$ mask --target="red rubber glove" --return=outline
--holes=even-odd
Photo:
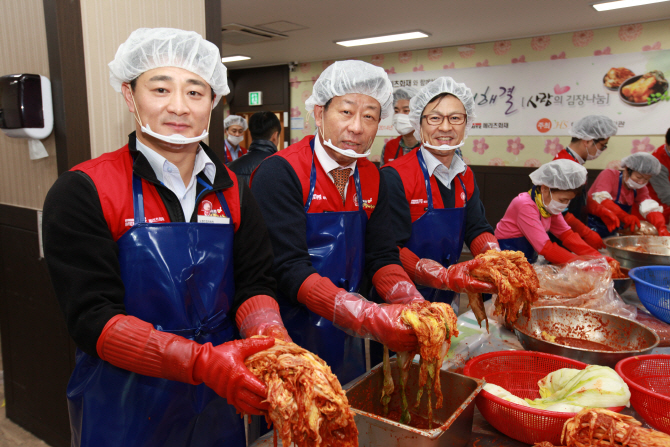
[[[470,271],[479,266],[482,262],[476,259],[450,266],[449,269],[444,268],[440,263],[426,258],[420,259],[408,249],[403,248],[400,255],[403,266],[410,277],[416,284],[437,289],[446,290],[452,290],[459,293],[463,292],[468,293],[497,293],[497,289],[492,284],[477,280],[470,276]]]
[[[393,304],[408,304],[424,300],[423,296],[419,293],[414,284],[402,267],[398,265],[392,264],[383,267],[378,270],[372,278],[372,282],[378,294],[383,298],[386,303]]]
[[[258,415],[268,410],[267,389],[244,365],[244,360],[249,356],[274,346],[274,337],[231,341],[215,347],[211,343],[201,344],[173,334],[155,330],[151,324],[131,316],[117,315],[106,324],[97,342],[97,351],[101,359],[121,368],[144,375],[183,382],[195,385],[204,383],[236,408],[239,412]]]
[[[242,338],[249,338],[255,335],[264,335],[280,339],[286,342],[292,342],[281,318],[278,304],[274,298],[266,295],[258,295],[250,298],[243,303],[239,308],[236,314],[236,322],[241,334]]]
[[[400,352],[411,351],[416,348],[418,341],[413,330],[400,320],[400,313],[408,306],[399,304],[379,305],[368,301],[359,295],[351,293],[335,286],[330,280],[315,273],[309,276],[302,285],[298,293],[298,301],[306,305],[308,309],[331,321],[351,335],[373,339],[384,344],[394,351]]]
[[[541,255],[549,262],[553,264],[564,264],[575,260],[579,257],[555,243],[549,240],[546,243],[542,249],[539,253]]]
[[[602,256],[598,251],[594,249],[589,245],[584,242],[578,234],[570,230],[569,230],[558,236],[565,248],[569,250],[578,255],[582,255],[598,257]]]
[[[631,214],[626,214],[626,216],[625,217],[621,219],[623,227],[626,228],[630,228],[628,229],[632,232],[641,227],[639,218]]]
[[[665,218],[661,212],[651,212],[647,214],[646,220],[655,226],[658,231],[658,236],[670,236],[670,232],[667,230]]]
[[[586,225],[581,221],[575,217],[572,213],[566,213],[564,217],[566,222],[572,229],[575,232],[581,236],[583,240],[593,248],[597,250],[606,248],[605,244],[599,234],[592,230]]]
[[[610,200],[604,200],[601,205],[590,197],[587,200],[587,211],[591,214],[601,218],[607,227],[608,231],[612,232],[620,227],[620,221],[615,211],[609,209],[603,205],[607,202],[611,202],[619,211],[622,211],[620,207]]]

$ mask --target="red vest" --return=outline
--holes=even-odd
[[[223,145],[225,146],[225,152],[226,160],[224,160],[224,163],[229,163],[233,161],[234,161],[231,154],[230,150],[227,145]],[[240,147],[240,153],[238,157],[238,158],[247,153],[247,149],[241,146]]]
[[[405,193],[406,199],[409,205],[412,222],[416,221],[420,217],[427,211],[428,200],[423,173],[421,169],[417,157],[417,153],[420,147],[413,150],[405,156],[392,162],[389,166],[395,169],[399,174],[402,181]],[[467,191],[467,197],[469,201],[474,191],[474,175],[468,166],[465,172],[456,177],[460,177]],[[444,206],[437,181],[434,175],[431,175],[430,180],[434,208],[440,209],[444,208]],[[465,206],[465,200],[466,196],[460,181],[453,179],[451,188],[455,188],[455,207],[461,207]],[[383,169],[387,168],[386,164]]]
[[[318,213],[326,211],[358,211],[358,199],[353,175],[350,175],[344,204],[334,183],[322,167],[317,157],[313,154],[310,143],[314,136],[307,136],[300,141],[273,155],[285,158],[294,170],[301,183],[303,194],[303,203],[306,205],[310,186],[310,176],[313,157],[316,168],[316,183],[309,211],[311,213]],[[378,169],[368,160],[363,158],[357,160],[357,164],[363,198],[363,208],[369,218],[378,201],[380,176]]]
[[[554,160],[563,159],[567,159],[576,162],[578,162],[565,148],[559,152],[554,158],[552,161]]]
[[[670,159],[665,148],[665,144],[657,148],[652,154],[655,157],[659,160],[661,164],[667,168],[670,172]],[[661,204],[665,210],[664,215],[669,216],[668,212],[670,207],[662,202],[661,201],[650,183],[647,184],[647,185],[651,198]]]
[[[120,149],[72,167],[71,171],[81,171],[87,174],[95,184],[107,225],[115,241],[119,239],[134,223],[132,179],[133,169],[133,161],[127,145]],[[153,184],[143,179],[144,210],[146,222],[153,223],[170,222],[169,216],[164,204],[158,192]],[[236,232],[240,223],[240,210],[239,191],[236,177],[232,171],[228,170],[234,185],[221,191],[231,212]],[[226,216],[215,192],[211,192],[202,197],[197,205],[199,215],[211,215],[215,213],[220,216]]]
[[[404,155],[404,151],[402,147],[400,147],[400,142],[403,136],[402,136],[389,140],[384,147],[384,151],[383,166],[393,161],[394,159],[402,157]]]

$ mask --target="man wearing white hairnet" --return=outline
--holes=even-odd
[[[225,149],[224,159],[223,162],[227,164],[239,158],[247,153],[247,149],[239,145],[244,139],[244,133],[248,128],[247,122],[243,117],[236,115],[230,115],[224,119]]]
[[[385,344],[393,351],[408,351],[416,348],[417,338],[398,318],[407,304],[422,298],[401,266],[398,251],[389,226],[389,203],[386,186],[376,167],[366,159],[377,130],[379,121],[390,114],[392,109],[392,85],[383,69],[361,61],[343,61],[332,64],[320,75],[306,104],[307,110],[314,113],[317,132],[262,162],[250,182],[269,227],[275,257],[274,274],[278,281],[278,299],[288,331],[295,342],[323,357],[343,384],[365,372],[365,356],[363,339],[354,337],[367,337]],[[371,280],[380,296],[387,304],[375,304],[358,295],[364,275]]]
[[[655,200],[650,197],[648,186],[650,179],[660,173],[661,167],[659,160],[649,153],[639,152],[626,157],[621,160],[621,170],[605,169],[600,173],[588,192],[587,201],[587,208],[589,212],[589,226],[603,237],[608,237],[613,235],[616,230],[625,228],[632,232],[640,227],[640,220],[646,220],[655,226],[660,236],[670,236],[667,229],[662,206]]]
[[[533,186],[530,191],[522,193],[513,199],[504,216],[497,225],[495,234],[502,249],[522,251],[531,264],[536,262],[540,253],[550,263],[561,264],[573,261],[581,255],[601,257],[600,253],[585,243],[577,233],[573,232],[565,221],[562,212],[585,183],[587,178],[587,171],[583,166],[568,160],[560,159],[544,164],[530,174]],[[562,243],[563,247],[550,240],[548,233],[555,235]]]
[[[570,144],[556,155],[554,160],[561,159],[571,160],[584,166],[585,161],[597,159],[606,148],[610,138],[616,134],[617,128],[613,120],[605,116],[599,115],[589,115],[572,124],[570,134],[572,138]],[[571,201],[568,209],[564,214],[565,219],[569,226],[577,233],[591,246],[597,250],[606,248],[601,237],[587,226],[586,196],[584,190]],[[584,189],[589,186],[585,184]]]
[[[460,270],[467,271],[475,266],[476,262],[457,264],[465,241],[475,256],[498,245],[491,226],[487,222],[474,175],[455,150],[463,145],[474,118],[474,99],[470,89],[448,77],[441,77],[424,86],[410,101],[409,119],[420,146],[405,156],[385,166],[381,171],[388,188],[392,212],[392,222],[396,244],[401,247],[400,256],[404,268],[427,300],[449,303],[458,311],[458,292],[464,291],[486,293],[492,290],[492,285],[466,285],[465,289],[455,288],[449,281],[450,276]]]
[[[266,227],[250,190],[236,178],[201,140],[207,136],[211,111],[227,92],[226,73],[217,47],[194,32],[163,28],[135,30],[109,63],[111,85],[121,93],[137,124],[126,146],[79,165],[60,176],[48,194],[44,207],[44,250],[56,294],[66,318],[69,331],[78,347],[76,366],[67,389],[73,446],[245,446],[245,430],[237,411],[255,414],[267,409],[267,388],[244,366],[244,358],[273,345],[274,338],[235,340],[241,336],[270,335],[288,340],[274,297],[275,280],[269,275],[273,257]]]
[[[416,96],[417,90],[411,87],[400,87],[393,92],[393,105],[394,109],[393,126],[400,136],[387,142],[382,150],[380,167],[408,153],[419,145],[419,141],[413,135],[414,130],[409,121],[409,111],[410,113],[409,103],[412,97]]]

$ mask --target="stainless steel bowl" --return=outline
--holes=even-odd
[[[670,237],[652,236],[621,236],[604,239],[605,244],[609,252],[613,258],[620,262],[621,266],[629,269],[642,266],[653,265],[670,265]],[[650,253],[642,253],[624,249],[624,247],[642,247]]]
[[[621,295],[629,289],[633,282],[632,278],[628,277],[628,273],[630,269],[626,268],[621,268],[621,270],[626,276],[625,278],[613,279],[614,288],[619,295]]]
[[[524,349],[563,356],[590,364],[614,367],[618,361],[631,356],[649,354],[660,342],[658,335],[652,330],[636,321],[594,310],[558,306],[532,308],[530,322],[523,314],[516,322],[514,330]],[[617,350],[615,351],[594,350],[571,347],[548,341],[543,336],[543,332],[549,336],[567,337],[599,343]]]

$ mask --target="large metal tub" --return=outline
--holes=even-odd
[[[356,425],[359,431],[359,446],[403,447],[444,446],[461,447],[467,445],[471,435],[474,409],[474,399],[484,386],[484,381],[445,371],[439,371],[444,401],[442,409],[434,409],[433,420],[439,423],[430,430],[422,430],[387,419],[383,415],[383,407],[380,400],[383,383],[383,371],[381,364],[346,386],[347,397],[355,416]],[[407,397],[411,411],[415,402],[418,388],[419,364],[412,363],[407,386]],[[391,362],[393,378],[396,388],[389,405],[389,411],[400,410],[399,375],[396,360],[392,358]],[[427,390],[425,390],[418,410],[412,411],[423,417],[427,416]],[[435,406],[434,395],[432,401]]]
[[[555,306],[557,307],[540,307],[531,309],[531,320],[521,314],[514,326],[514,331],[525,350],[543,352],[570,358],[589,364],[614,367],[618,361],[631,356],[649,354],[659,343],[659,337],[654,331],[636,321],[606,313],[589,309]],[[559,337],[568,337],[600,343],[618,350],[612,351],[583,349],[550,342],[543,338],[542,332]]]
[[[642,266],[655,265],[670,265],[670,237],[652,236],[622,236],[606,238],[604,242],[609,252],[616,260],[620,262],[621,266],[629,269]],[[635,247],[637,246],[642,247],[651,253],[641,253],[624,249],[624,247]]]

